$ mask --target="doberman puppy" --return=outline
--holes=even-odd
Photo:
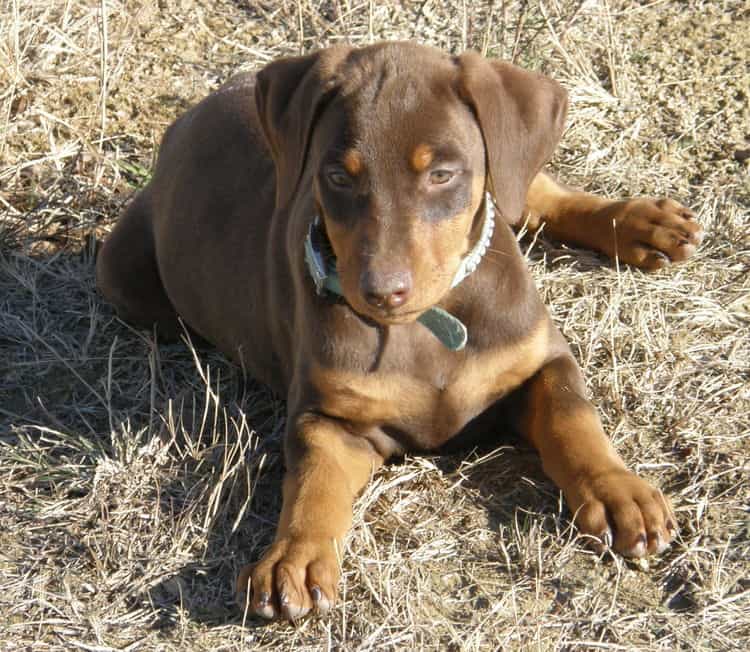
[[[510,226],[526,222],[561,240],[586,246],[650,270],[692,255],[703,234],[690,211],[670,199],[609,200],[565,188],[541,171],[560,138],[566,113],[566,92],[553,80],[471,52],[456,57],[412,43],[382,43],[360,49],[341,46],[271,63],[257,74],[238,75],[177,120],[165,133],[153,179],[134,199],[101,249],[97,264],[98,287],[123,318],[172,336],[180,331],[178,318],[288,400],[283,505],[275,540],[259,562],[241,571],[237,593],[247,592],[247,608],[263,617],[299,618],[313,608],[326,612],[336,599],[339,574],[338,548],[351,523],[353,501],[383,462],[405,451],[432,451],[478,427],[491,431],[497,418],[511,423],[539,452],[544,470],[563,492],[578,528],[624,555],[639,557],[666,549],[677,527],[669,504],[660,491],[629,471],[606,437],[571,352],[540,301]]]

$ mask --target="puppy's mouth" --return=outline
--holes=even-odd
[[[398,325],[414,323],[425,310],[401,309],[392,310],[384,309],[368,308],[366,316],[384,326]]]

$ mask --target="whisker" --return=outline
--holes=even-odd
[[[490,252],[498,254],[505,256],[511,256],[508,253],[500,250],[493,249],[488,247],[487,249],[487,253],[491,253]]]

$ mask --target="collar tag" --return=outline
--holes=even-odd
[[[467,343],[468,337],[467,328],[460,320],[443,309],[436,306],[423,313],[418,317],[417,321],[423,325],[447,348],[454,351],[459,351],[463,349]]]

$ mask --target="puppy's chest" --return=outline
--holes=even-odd
[[[400,359],[389,359],[387,352],[377,370],[366,373],[345,368],[313,366],[310,380],[315,390],[321,411],[331,416],[345,420],[365,431],[374,427],[384,429],[405,448],[432,449],[440,446],[461,431],[466,424],[534,374],[542,364],[547,352],[548,332],[546,324],[541,324],[518,341],[479,351],[469,348],[462,352],[440,351],[438,355],[424,355],[425,351],[401,352]]]

